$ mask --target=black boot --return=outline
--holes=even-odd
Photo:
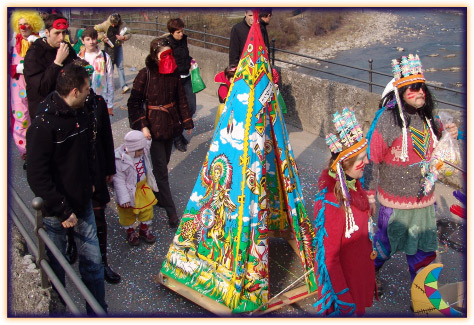
[[[68,262],[72,265],[73,264],[77,261],[78,256],[77,247],[75,241],[74,242],[73,232],[72,228],[71,228],[67,230],[67,240],[65,257]]]
[[[97,235],[102,258],[102,262],[104,266],[104,278],[108,283],[115,284],[120,282],[121,276],[117,273],[112,270],[108,264],[106,252],[107,248],[107,225],[97,225]],[[99,211],[95,210],[93,211],[96,213]],[[98,210],[105,212],[104,210]]]
[[[187,145],[189,144],[189,140],[186,139],[182,133],[181,135],[181,139],[184,144]]]
[[[181,137],[182,136],[177,136],[179,137],[174,138],[174,145],[176,149],[182,152],[186,152],[187,150],[187,146],[183,141]]]

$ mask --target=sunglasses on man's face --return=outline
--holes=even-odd
[[[415,83],[410,85],[409,84],[409,89],[413,91],[418,91],[423,88],[423,83]]]

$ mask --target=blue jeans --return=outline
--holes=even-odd
[[[119,46],[116,51],[115,54],[116,55],[115,60],[115,65],[116,65],[119,78],[119,81],[121,89],[126,86],[125,76],[124,71],[123,61],[124,61],[123,51],[123,47],[121,46]]]
[[[82,212],[76,214],[78,221],[76,225],[73,229],[73,235],[78,249],[79,263],[79,270],[83,282],[106,312],[107,310],[107,305],[105,301],[104,272],[99,246],[94,215],[90,201]],[[67,229],[63,227],[59,219],[55,217],[43,217],[43,224],[48,235],[64,256],[65,255],[67,238],[66,237]],[[65,272],[47,247],[47,253],[51,267],[63,285],[65,285]],[[86,303],[87,314],[95,314],[90,306]]]

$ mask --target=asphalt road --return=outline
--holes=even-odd
[[[213,317],[213,314],[170,290],[154,282],[154,276],[158,274],[175,232],[169,228],[165,211],[155,206],[155,214],[152,227],[157,236],[156,243],[149,245],[142,242],[138,247],[131,247],[127,244],[124,231],[118,222],[115,203],[112,199],[106,211],[108,226],[108,253],[109,263],[122,277],[122,281],[118,284],[113,285],[106,283],[106,298],[110,315],[121,317]],[[169,166],[169,173],[171,188],[179,215],[184,211],[210,143],[218,102],[216,94],[202,92],[197,95],[197,112],[194,118],[195,127],[185,154],[174,149]],[[316,184],[321,170],[325,168],[329,155],[324,139],[287,124],[290,139],[300,175],[308,215],[313,218],[313,202],[317,189]],[[381,276],[386,294],[370,308],[366,312],[366,316],[383,317],[413,317],[410,307],[410,278],[405,258],[402,254],[397,254],[383,267]],[[299,260],[287,242],[278,238],[270,238],[270,297],[275,295],[303,274]],[[437,261],[445,265],[439,279],[440,284],[466,280],[465,255],[458,246],[454,245],[452,241],[440,240]],[[449,213],[449,206],[457,202],[452,194],[453,189],[443,184],[437,184],[437,192],[440,197],[437,206],[437,217],[445,226],[439,230],[444,239],[460,226],[464,226],[464,220]],[[33,196],[26,181],[26,175],[22,167],[22,162],[9,136],[9,181],[29,207]],[[119,146],[122,142],[123,137],[129,130],[126,103],[130,93],[122,95],[117,88],[115,98],[115,115],[111,117],[115,146]],[[315,315],[314,296],[268,314],[264,317],[311,317]],[[67,288],[81,310],[85,311],[83,300],[74,288],[72,283],[68,281]],[[137,71],[126,67],[126,78],[130,88]]]

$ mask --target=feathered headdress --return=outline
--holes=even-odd
[[[352,108],[345,107],[341,113],[337,112],[333,114],[333,122],[339,136],[332,133],[326,136],[326,142],[330,150],[333,154],[337,154],[337,157],[331,165],[331,170],[336,173],[336,177],[339,181],[344,199],[344,203],[346,212],[346,226],[345,237],[349,239],[351,234],[359,229],[355,223],[352,211],[350,207],[350,196],[346,181],[345,175],[342,166],[342,162],[359,154],[359,152],[367,146],[367,140],[364,138],[362,130],[356,118]]]
[[[403,162],[408,158],[408,151],[407,146],[408,137],[406,123],[403,112],[403,108],[399,93],[399,89],[405,86],[416,83],[425,83],[426,80],[424,76],[421,62],[418,55],[409,54],[408,57],[402,56],[400,60],[394,59],[392,61],[392,70],[394,78],[391,82],[393,86],[393,89],[398,106],[399,114],[402,121],[402,151],[400,157]],[[432,126],[428,119],[426,119],[431,132],[433,134]]]

